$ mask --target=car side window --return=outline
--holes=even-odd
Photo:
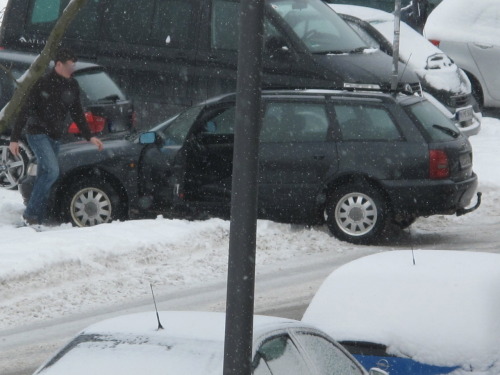
[[[235,106],[230,106],[232,107],[221,109],[216,112],[215,116],[211,117],[204,121],[201,129],[200,133],[211,134],[220,134],[229,135],[234,134],[235,114]]]
[[[266,370],[266,364],[269,371],[274,375],[288,375],[292,374],[297,375],[305,375],[312,374],[300,353],[288,335],[282,335],[270,339],[264,342],[257,351],[257,362],[254,370],[254,374],[267,374],[270,372]]]
[[[397,126],[387,110],[381,107],[357,104],[341,104],[339,103],[334,105],[336,118],[338,124],[344,141],[392,141],[401,139],[401,135]]]
[[[260,137],[261,143],[277,142],[281,143],[292,142],[320,142],[326,140],[329,126],[325,105],[321,103],[305,103],[283,102],[271,102],[266,107]]]
[[[309,359],[313,362],[318,374],[323,375],[339,374],[346,375],[363,375],[362,370],[338,347],[332,342],[321,336],[306,332],[300,332],[295,336],[302,347],[306,349]]]

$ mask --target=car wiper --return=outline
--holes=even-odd
[[[115,102],[121,99],[120,98],[117,94],[113,94],[99,99],[96,101],[100,102],[105,101],[110,101]]]
[[[348,52],[341,50],[332,50],[330,51],[326,51],[316,52],[312,54],[323,55],[327,55],[332,54],[337,55],[341,54],[345,54]]]
[[[356,48],[350,51],[349,53],[360,53],[367,49],[367,47],[359,47],[357,48]]]
[[[436,124],[434,124],[433,127],[434,128],[439,130],[448,135],[453,136],[451,137],[456,138],[461,134],[458,132],[453,130],[453,129],[443,126]]]

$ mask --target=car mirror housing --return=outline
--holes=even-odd
[[[141,134],[139,140],[140,144],[153,144],[157,143],[158,139],[158,135],[154,132],[146,132]]]
[[[369,370],[369,375],[389,375],[389,373],[388,372],[383,370],[379,368],[374,367]]]

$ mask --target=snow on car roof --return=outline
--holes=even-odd
[[[225,328],[225,314],[213,312],[196,312],[160,311],[159,316],[163,329],[158,330],[156,314],[153,312],[124,315],[99,322],[86,328],[66,347],[43,367],[39,374],[58,375],[114,374],[129,375],[144,373],[149,375],[170,374],[222,374]],[[293,325],[305,325],[289,319],[263,316],[254,316],[254,337],[258,338],[263,332]]]
[[[346,264],[335,271],[326,279],[316,294],[304,315],[303,321],[316,325],[337,340],[352,340],[373,342],[387,345],[389,352],[398,355],[409,356],[418,361],[434,365],[453,366],[457,365],[478,367],[500,360],[500,255],[496,254],[472,252],[423,250],[415,252],[416,265],[412,265],[412,251],[391,251],[365,257]]]
[[[86,328],[83,333],[126,333],[142,335],[162,335],[180,338],[202,340],[213,340],[215,341],[224,340],[225,314],[217,312],[181,311],[160,311],[159,315],[163,330],[157,330],[157,324],[156,313],[154,311],[147,313],[143,313],[124,315],[102,321],[94,324]],[[261,330],[266,329],[271,325],[280,325],[297,323],[296,321],[284,318],[256,315],[254,318],[254,332],[258,333]]]
[[[468,42],[474,42],[474,35],[480,35],[484,38],[489,37],[493,43],[498,43],[498,23],[497,19],[498,15],[499,4],[498,0],[481,0],[473,2],[473,7],[470,0],[443,0],[431,13],[428,18],[424,30],[424,34],[426,38],[431,39]],[[492,30],[497,32],[492,33]]]

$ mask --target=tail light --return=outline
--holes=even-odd
[[[133,111],[130,116],[131,126],[132,128],[136,128],[137,126],[137,113],[134,111]]]
[[[90,129],[91,133],[99,133],[103,131],[106,125],[106,119],[103,117],[94,115],[90,112],[85,112],[85,117]],[[68,130],[69,134],[79,134],[80,132],[75,122],[72,122]]]
[[[429,174],[430,179],[441,179],[448,178],[450,175],[449,162],[448,157],[445,151],[441,150],[429,150],[429,159],[430,163]]]
[[[437,47],[439,47],[440,43],[440,40],[430,39],[429,42],[430,42]]]

